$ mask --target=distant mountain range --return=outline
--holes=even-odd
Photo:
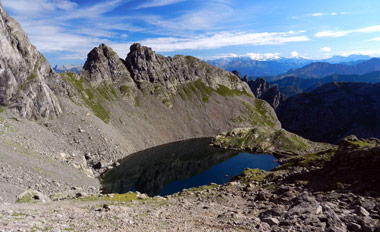
[[[372,58],[370,56],[360,55],[351,55],[346,57],[344,56],[336,56],[326,59],[320,60],[316,60],[308,59],[300,57],[294,58],[281,58],[277,59],[255,60],[245,56],[241,57],[228,57],[211,60],[207,60],[208,63],[214,66],[230,71],[236,70],[243,75],[247,75],[254,79],[256,79],[252,77],[259,77],[274,76],[287,73],[293,69],[298,69],[316,62],[327,63],[331,64],[352,65],[356,65]]]
[[[303,78],[322,78],[334,74],[346,74],[344,75],[353,74],[364,74],[369,72],[378,71],[380,70],[380,58],[372,58],[372,59],[361,62],[354,65],[340,64],[332,64],[324,62],[317,62],[310,64],[298,69],[289,70],[286,74],[278,76],[277,79],[281,79],[288,76],[295,76]]]
[[[300,78],[295,76],[291,76],[275,81],[269,83],[272,85],[277,85],[280,92],[288,96],[293,96],[293,95],[305,92],[309,92],[327,83],[332,82],[359,82],[372,83],[376,83],[380,82],[380,71],[376,71],[360,75],[355,74],[349,75],[344,75],[336,74],[330,75],[320,79],[315,78],[311,79]]]
[[[222,58],[214,60],[208,60],[207,62],[212,65],[226,70],[231,71],[236,70],[243,75],[254,76],[270,76],[282,74],[293,68],[300,68],[304,66],[313,62],[314,61],[301,58],[284,58],[269,60],[254,60],[248,57],[229,57],[227,58]]]
[[[62,73],[66,72],[66,71],[75,73],[79,74],[82,70],[83,68],[83,64],[78,64],[76,65],[59,65],[59,66],[57,65],[53,67],[53,70],[58,73]]]

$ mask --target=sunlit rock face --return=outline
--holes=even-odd
[[[19,23],[9,16],[0,5],[0,52],[1,56],[0,63],[0,104],[8,107],[18,112],[25,118],[57,117],[62,111],[58,100],[54,93],[63,92],[63,83],[52,69],[47,61],[36,49],[30,42]]]

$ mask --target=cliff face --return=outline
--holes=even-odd
[[[12,18],[8,15],[0,5],[0,52],[1,56],[0,63],[0,104],[20,113],[23,117],[28,118],[55,117],[61,114],[62,112],[59,102],[53,91],[57,93],[63,93],[62,87],[63,83],[54,72],[47,61],[36,49],[29,41],[26,35],[19,24]]]
[[[379,99],[380,88],[380,84],[352,83],[328,83],[309,93],[300,94],[292,97],[285,101],[277,111],[278,115],[283,127],[306,138],[316,141],[331,142],[336,142],[341,138],[351,134],[355,134],[359,137],[380,137],[380,127],[378,124],[380,112],[379,111],[380,103]]]

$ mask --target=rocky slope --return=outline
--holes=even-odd
[[[280,106],[277,110],[278,116],[282,124],[283,128],[314,141],[337,142],[340,138],[351,134],[355,134],[359,137],[380,137],[380,128],[378,124],[379,116],[379,90],[380,84],[352,83],[328,83],[309,93],[301,94],[291,97]]]

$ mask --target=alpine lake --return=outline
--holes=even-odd
[[[210,146],[211,138],[200,138],[166,144],[132,154],[119,161],[120,165],[108,171],[104,176],[102,182],[104,193],[125,193],[131,191],[137,191],[152,196],[158,195],[163,196],[172,194],[190,188],[211,184],[211,183],[222,184],[229,182],[232,177],[239,175],[247,168],[256,168],[268,171],[279,165],[275,157],[267,154],[254,154],[237,152],[214,147]]]

